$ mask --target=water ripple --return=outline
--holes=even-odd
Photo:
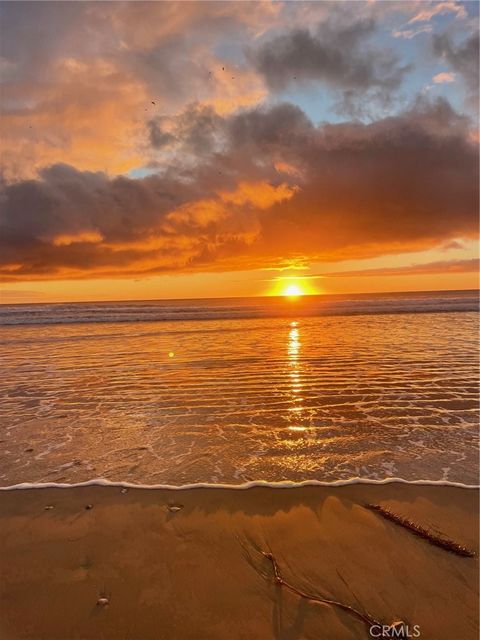
[[[447,313],[352,317],[319,317],[163,322],[150,324],[147,330],[128,324],[10,326],[3,329],[2,424],[1,486],[22,482],[77,482],[95,478],[151,484],[182,484],[200,482],[240,483],[255,480],[280,481],[326,480],[333,481],[357,477],[378,479],[399,476],[409,479],[447,480],[475,484],[477,480],[478,372],[477,313]]]

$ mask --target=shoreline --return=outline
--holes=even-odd
[[[105,478],[96,478],[76,483],[40,482],[25,482],[12,485],[0,486],[0,491],[18,491],[30,489],[67,489],[85,487],[115,487],[133,489],[180,491],[185,490],[199,489],[244,490],[256,488],[291,489],[306,487],[339,487],[355,485],[374,485],[403,484],[417,486],[446,486],[472,490],[480,490],[480,484],[474,485],[448,480],[410,480],[398,477],[379,479],[356,477],[348,479],[331,481],[307,480],[299,482],[291,481],[278,481],[254,480],[236,484],[230,483],[221,483],[199,482],[180,485],[166,484],[151,484],[135,483],[124,481],[111,481]]]
[[[478,565],[478,490],[441,483],[382,481],[355,481],[341,485],[303,483],[289,487],[267,486],[144,488],[89,482],[78,486],[21,488],[0,491],[0,545],[1,601],[0,630],[5,640],[119,640],[155,640],[170,638],[174,640],[252,640],[323,637],[338,640],[372,637],[364,618],[389,625],[400,620],[411,629],[418,624],[422,638],[440,640],[476,638],[478,629],[477,585]],[[367,507],[374,504],[476,553],[474,557],[462,557],[432,543]]]
[[[276,481],[254,480],[236,484],[230,483],[220,483],[198,482],[179,485],[167,484],[151,484],[135,483],[124,481],[111,481],[105,478],[97,478],[76,483],[42,482],[25,482],[12,485],[0,486],[0,491],[19,491],[31,489],[69,489],[85,487],[114,487],[131,489],[152,490],[185,491],[199,489],[228,490],[245,490],[257,488],[286,489],[293,489],[307,487],[340,487],[356,485],[367,485],[382,486],[392,484],[403,484],[415,486],[445,486],[471,490],[480,490],[480,484],[473,485],[460,482],[445,480],[412,480],[396,477],[380,479],[356,477],[344,480],[327,481],[315,480],[307,480],[299,482],[291,481]]]

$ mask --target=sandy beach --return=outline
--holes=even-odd
[[[109,486],[25,489],[0,492],[1,514],[1,635],[2,639],[87,640],[187,640],[346,639],[380,637],[380,625],[402,621],[409,636],[432,640],[475,639],[478,631],[478,490],[463,488],[392,483],[383,485],[357,484],[336,487],[254,488],[243,490],[208,488],[174,490],[152,489],[125,489]],[[373,503],[442,539],[449,539],[476,556],[466,557],[431,543],[409,529],[365,507]]]

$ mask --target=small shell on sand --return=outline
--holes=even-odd
[[[97,599],[97,606],[104,606],[104,607],[109,605],[109,600],[107,597],[103,596],[102,596]]]
[[[172,504],[167,507],[169,511],[174,513],[180,511],[184,506],[185,505],[179,504]]]
[[[54,509],[54,506],[52,505],[48,505],[44,507],[45,510],[49,510]]]
[[[125,487],[121,489],[121,493],[124,494],[126,494],[128,492],[128,488]]]

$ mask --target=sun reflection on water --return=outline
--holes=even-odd
[[[301,417],[303,410],[301,404],[304,399],[301,395],[303,388],[300,372],[300,352],[301,348],[300,333],[298,326],[298,322],[295,321],[290,323],[290,329],[288,335],[287,352],[290,369],[289,375],[290,381],[291,406],[289,410],[295,417],[296,420]],[[288,427],[289,431],[304,431],[305,427],[297,425]]]

